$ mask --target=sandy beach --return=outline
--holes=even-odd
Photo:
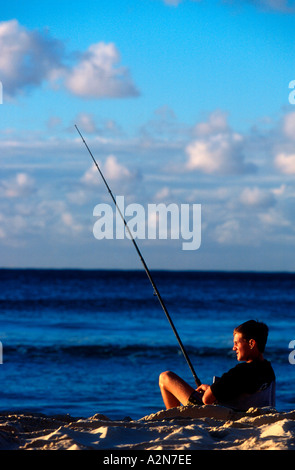
[[[0,414],[0,450],[143,450],[156,451],[181,450],[185,451],[204,450],[295,450],[295,411],[283,412],[268,408],[256,409],[252,408],[245,413],[233,411],[227,408],[215,405],[199,407],[195,406],[174,408],[170,410],[164,410],[137,420],[126,418],[121,421],[114,421],[100,413],[88,418],[74,418],[68,415],[49,416],[41,414],[25,413],[12,413],[6,412]]]

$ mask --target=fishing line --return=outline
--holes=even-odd
[[[168,312],[163,300],[153,279],[144,259],[129,227],[123,215],[109,186],[103,174],[92,153],[76,124],[75,126],[92,159],[107,189],[125,226],[127,231],[136,250],[154,290],[154,293],[157,297],[174,333],[179,344],[180,348],[189,367],[191,371],[197,386],[201,385],[201,382],[196,373],[189,358],[181,340],[178,333]]]

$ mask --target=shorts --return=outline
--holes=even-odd
[[[195,389],[190,396],[188,400],[187,405],[203,405],[202,399],[202,395],[198,392]]]

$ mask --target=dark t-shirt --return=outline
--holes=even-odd
[[[275,375],[270,362],[266,360],[260,361],[256,360],[249,363],[243,363],[239,364],[222,375],[219,380],[211,385],[211,389],[213,394],[219,402],[225,402],[237,398],[244,393],[251,394],[256,392],[265,384],[269,385],[273,381],[275,380]]]

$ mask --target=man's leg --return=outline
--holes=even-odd
[[[167,409],[179,406],[181,402],[185,406],[188,400],[194,389],[182,379],[174,373],[169,371],[161,373],[159,380],[159,384],[163,400],[165,405]]]

